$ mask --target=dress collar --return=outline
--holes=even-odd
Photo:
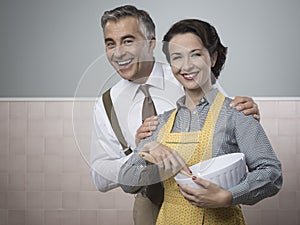
[[[198,104],[196,105],[199,106],[203,104],[212,104],[214,100],[218,93],[218,89],[214,88],[212,89],[208,92],[200,99]],[[176,104],[177,104],[177,108],[186,107],[185,105],[185,101],[186,97],[185,95],[183,96],[179,99],[178,100]]]

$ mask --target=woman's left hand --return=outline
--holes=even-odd
[[[193,181],[203,187],[203,189],[198,189],[192,188],[186,185],[179,185],[180,191],[184,198],[192,204],[198,207],[205,208],[216,208],[227,207],[231,206],[232,202],[232,196],[231,192],[228,191],[221,188],[215,184],[203,179],[193,176]]]

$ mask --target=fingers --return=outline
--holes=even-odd
[[[253,117],[258,121],[260,121],[260,115],[256,114],[254,114]]]
[[[179,186],[179,190],[180,192],[186,200],[191,201],[192,201],[194,195],[193,194],[193,190],[192,190],[186,185],[177,185]]]
[[[137,146],[140,140],[150,136],[152,135],[152,131],[156,130],[158,125],[158,118],[157,116],[153,116],[148,118],[143,122],[143,123],[138,129],[135,136],[136,142],[136,144]]]
[[[213,208],[228,207],[232,204],[232,196],[231,192],[228,191],[221,188],[215,184],[203,179],[196,177],[192,177],[193,181],[203,187],[203,189],[198,189],[192,188],[186,185],[180,185],[180,192],[186,200],[190,202],[193,205],[195,205],[199,207],[209,208]]]
[[[253,115],[254,118],[259,121],[260,119],[260,114],[258,106],[254,101],[252,98],[246,97],[236,96],[232,102],[230,103],[230,107],[234,107],[237,111],[241,111],[242,112],[246,115]]]
[[[170,160],[172,164],[172,175],[176,174],[177,173],[181,170],[184,170],[186,173],[191,175],[192,173],[186,164],[183,158],[179,155],[177,151],[172,150],[171,153],[172,154]]]
[[[162,145],[161,145],[155,149],[153,149],[151,150],[151,154],[155,159],[157,163],[157,165],[160,170],[162,174],[161,175],[163,180],[166,179],[171,176],[170,173],[172,173],[173,167],[173,165],[176,165],[176,162],[173,160],[172,153]]]
[[[175,151],[173,151],[173,153],[174,159],[175,157],[178,164],[177,166],[179,170],[183,170],[188,174],[192,175],[192,172],[186,164],[185,160]],[[174,171],[174,174],[178,172],[179,171]]]
[[[230,104],[230,107],[236,108],[239,111],[243,111],[241,110],[252,108],[254,103],[253,99],[248,97],[246,97],[236,96],[232,101]]]
[[[250,101],[253,101],[252,98],[239,96],[237,96],[231,101],[230,106],[231,107],[235,107],[240,104],[243,103]]]
[[[143,147],[142,151],[145,152],[150,153],[150,151],[154,150],[160,146],[161,145],[160,143],[156,141],[151,141],[153,142],[146,143]]]
[[[212,183],[208,181],[203,179],[196,176],[193,176],[192,180],[196,183],[200,185],[206,189],[210,188],[209,187]]]
[[[183,197],[193,205],[200,207],[199,203],[198,205],[197,202],[197,198],[201,198],[200,197],[203,193],[202,194],[203,190],[195,189],[188,187],[190,186],[184,185],[180,185],[179,188],[179,190]]]
[[[191,175],[191,173],[186,164],[184,160],[179,154],[178,152],[164,145],[157,142],[152,142],[147,144],[143,147],[143,151],[147,151],[151,154],[155,161],[157,165],[163,174],[163,179],[169,178],[169,177],[174,175],[179,172],[183,167],[187,173]]]
[[[142,127],[144,124],[144,127],[155,126],[159,125],[158,124],[158,116],[154,116],[150,117],[144,120],[143,125],[142,123]]]
[[[171,149],[161,144],[160,144],[150,150],[150,153],[155,159],[157,161],[160,168],[168,171],[172,170],[172,165],[174,165],[174,167],[177,163],[173,156],[172,151]]]
[[[214,184],[208,181],[203,179],[196,176],[193,176],[192,179],[194,182],[200,185],[205,189],[206,189],[210,188],[211,187],[209,186]],[[196,189],[190,187],[186,185],[180,185],[181,190],[187,194],[188,195],[194,195],[196,190]],[[203,189],[202,190],[203,192]]]

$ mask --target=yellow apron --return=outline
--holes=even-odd
[[[192,205],[179,193],[179,189],[173,177],[172,177],[164,181],[165,194],[164,195],[164,201],[160,210],[156,224],[161,225],[195,225],[199,224],[210,225],[239,225],[246,224],[244,220],[240,206],[235,206],[227,208],[216,208],[218,209],[200,208]],[[218,93],[209,111],[202,130],[194,132],[175,133],[171,133],[177,111],[175,110],[161,130],[158,136],[158,141],[163,144],[177,151],[185,160],[189,166],[193,165],[201,161],[206,160],[212,157],[212,144],[215,125],[225,98],[221,93]]]

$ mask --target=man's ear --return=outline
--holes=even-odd
[[[149,39],[149,49],[152,53],[154,51],[156,44],[156,38],[154,37],[152,37],[150,41]]]
[[[212,56],[211,59],[211,63],[212,63],[211,67],[214,67],[218,57],[218,53],[219,52],[215,51]]]

